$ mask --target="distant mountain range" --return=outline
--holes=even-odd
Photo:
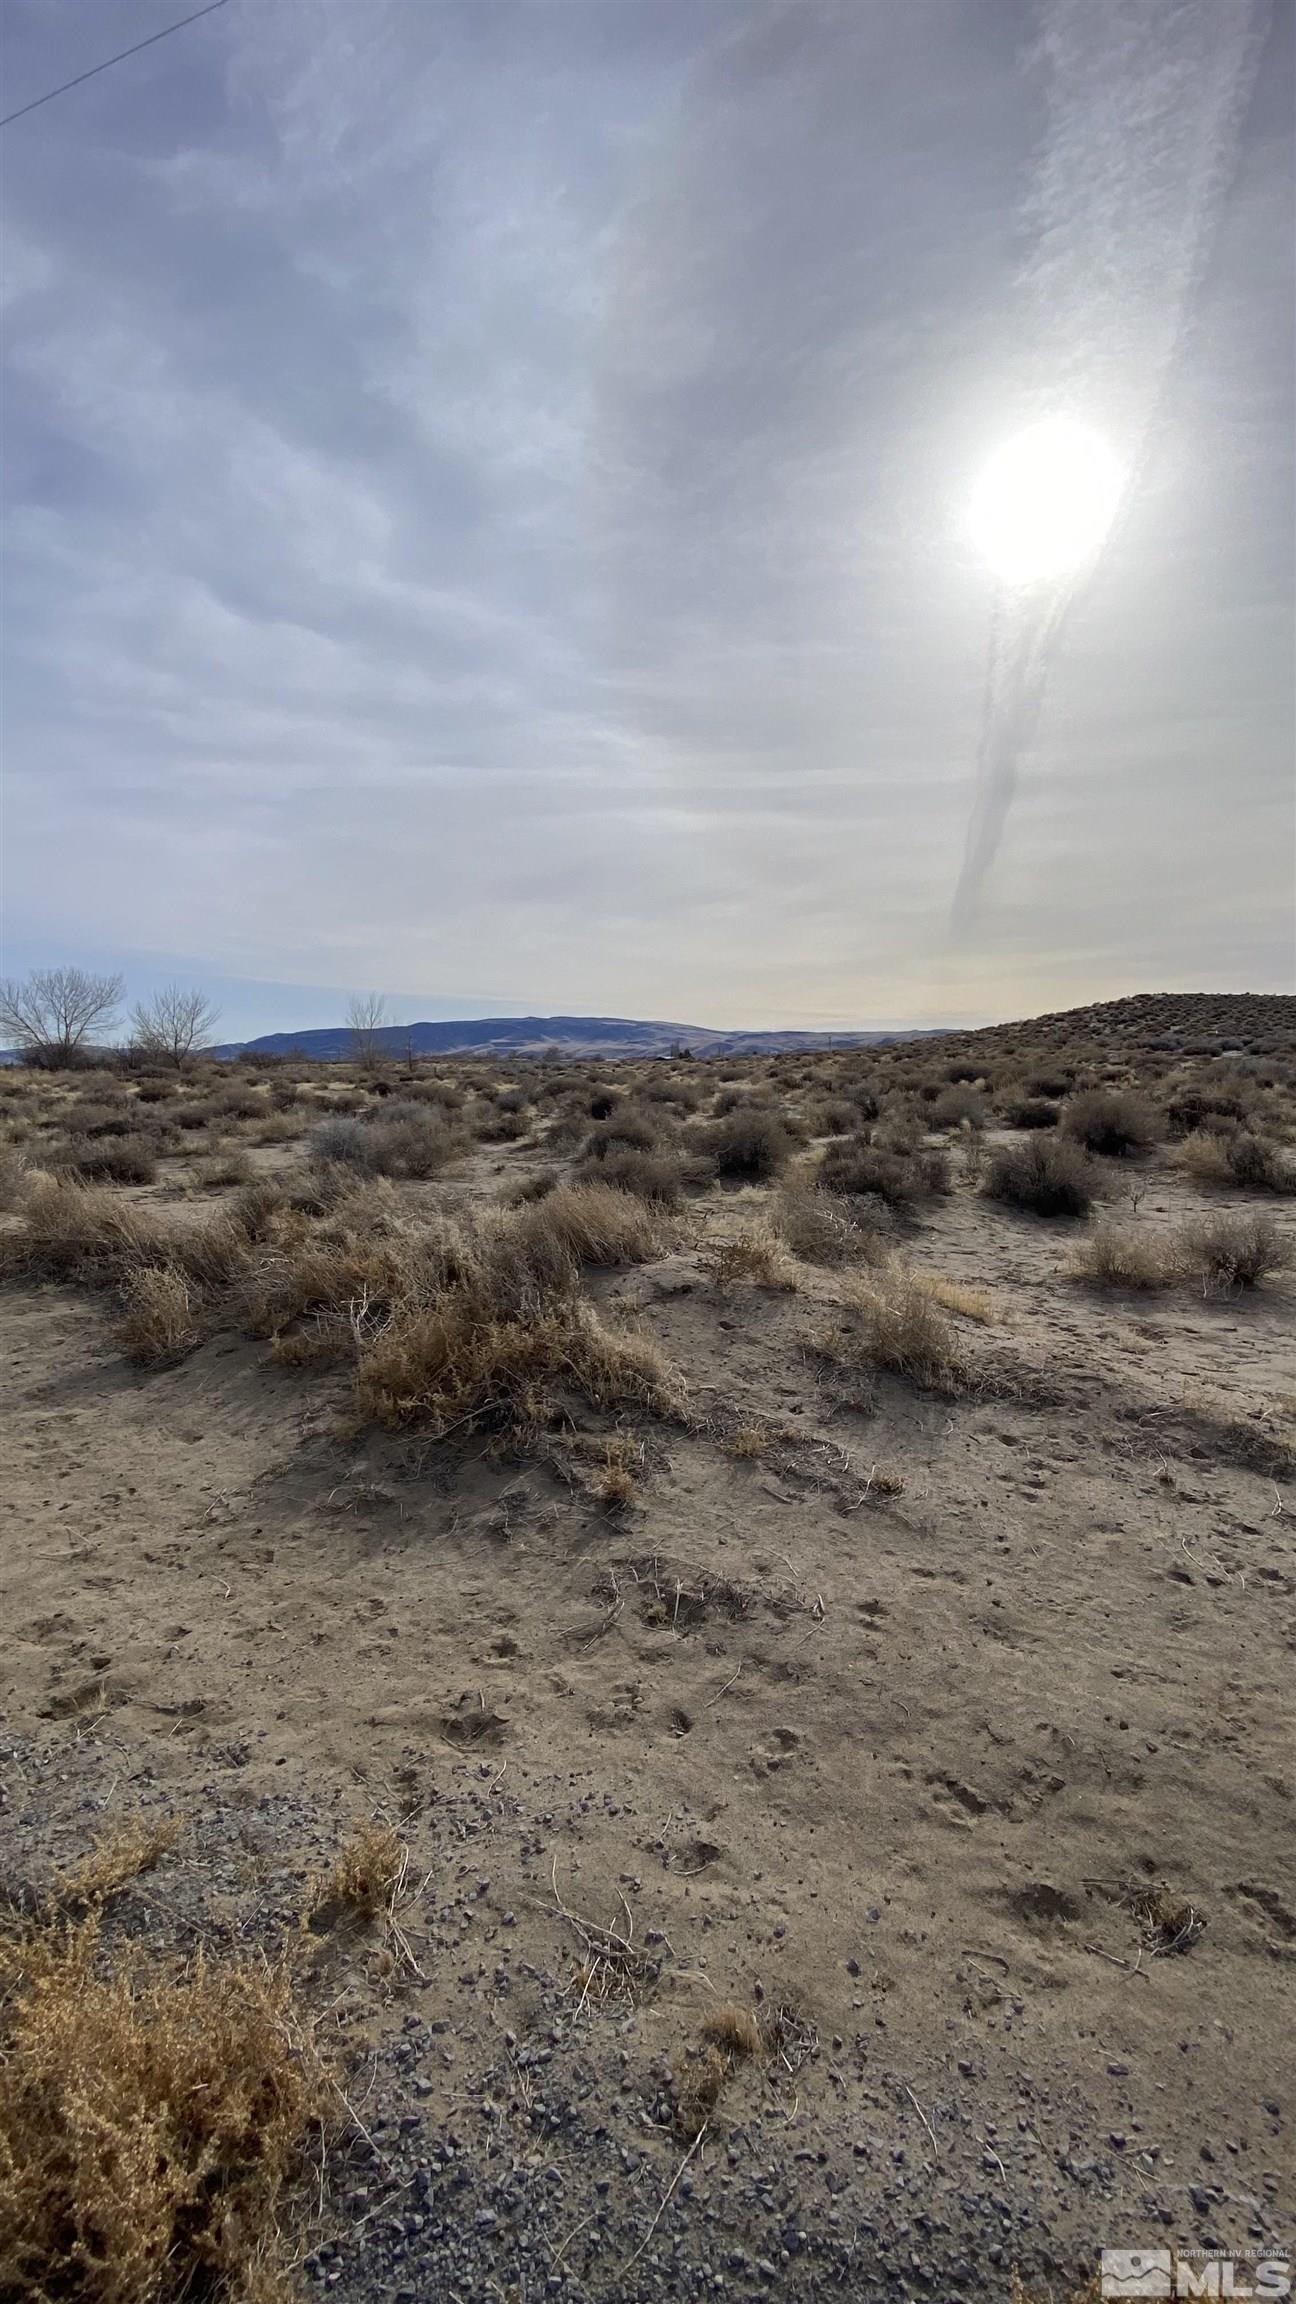
[[[901,1031],[722,1031],[684,1024],[605,1017],[495,1017],[382,1027],[372,1038],[389,1056],[480,1053],[538,1056],[547,1054],[646,1057],[688,1051],[696,1056],[732,1056],[865,1045],[928,1035]],[[353,1043],[350,1028],[341,1025],[294,1032],[280,1032],[218,1046],[211,1053],[223,1059],[245,1054],[293,1055],[322,1061],[347,1056]]]

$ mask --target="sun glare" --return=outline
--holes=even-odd
[[[1036,423],[1007,440],[989,460],[973,492],[969,520],[972,539],[998,577],[1009,586],[1024,586],[1056,579],[1079,569],[1099,551],[1115,516],[1122,483],[1121,468],[1106,441],[1089,427],[1069,418],[1055,417]]]

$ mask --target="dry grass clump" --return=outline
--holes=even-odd
[[[991,1291],[962,1282],[942,1273],[923,1269],[914,1269],[913,1277],[918,1286],[939,1306],[979,1325],[988,1326],[998,1324],[1002,1317],[1000,1304]]]
[[[518,1441],[542,1431],[554,1412],[555,1394],[567,1391],[601,1407],[636,1405],[656,1414],[678,1415],[683,1407],[682,1387],[651,1339],[604,1326],[591,1304],[577,1295],[523,1298],[512,1311],[503,1311],[487,1280],[448,1291],[425,1308],[402,1309],[360,1352],[357,1382],[360,1409],[388,1426],[418,1424],[436,1435],[482,1427],[502,1430]]]
[[[134,1946],[120,1950],[109,1967],[93,1916],[76,1928],[44,1925],[0,1942],[0,2292],[12,2297],[69,2299],[69,2304],[157,2304],[191,2295],[232,2298],[267,2291],[282,2211],[325,2100],[318,2064],[299,2033],[285,1973],[259,1965],[207,1961],[201,1952],[189,1966],[173,1970]]]
[[[406,1850],[392,1826],[372,1819],[361,1821],[344,1844],[329,1872],[313,1886],[306,1916],[308,1926],[318,1934],[346,1919],[367,1923],[390,1908],[405,1869]]]
[[[129,1881],[152,1869],[165,1852],[175,1845],[181,1828],[174,1817],[151,1821],[139,1816],[127,1819],[102,1835],[87,1856],[55,1878],[52,1901],[60,1908],[100,1904]]]
[[[194,1172],[195,1181],[206,1190],[241,1186],[252,1181],[256,1171],[246,1149],[233,1145],[223,1145],[216,1147],[196,1164]],[[259,1139],[265,1141],[264,1131],[258,1131]]]
[[[26,1160],[15,1147],[0,1145],[0,1213],[10,1213],[22,1205],[28,1188],[29,1172]]]
[[[123,1285],[124,1307],[117,1329],[117,1340],[126,1357],[142,1366],[159,1367],[177,1362],[201,1343],[203,1331],[198,1317],[191,1283],[183,1271],[172,1264],[159,1267],[145,1267],[130,1274]]]
[[[819,1341],[829,1357],[848,1367],[873,1366],[895,1373],[921,1389],[953,1396],[967,1389],[972,1376],[951,1324],[929,1290],[911,1269],[895,1259],[875,1271],[850,1279],[841,1307],[844,1317],[840,1328]]]
[[[609,1513],[624,1510],[634,1498],[636,1491],[636,1472],[644,1461],[644,1448],[628,1434],[618,1433],[608,1438],[603,1447],[602,1458],[594,1477],[593,1490],[597,1500]]]
[[[517,1212],[508,1231],[508,1244],[522,1264],[541,1275],[561,1269],[563,1264],[606,1266],[642,1263],[662,1253],[673,1237],[672,1227],[646,1199],[602,1181],[581,1181],[558,1186]]]
[[[761,2053],[765,2043],[761,2026],[755,2015],[747,2008],[732,2004],[724,2004],[712,2010],[704,2017],[701,2029],[703,2040],[734,2056],[751,2058]]]
[[[1229,1294],[1259,1285],[1268,1277],[1289,1268],[1294,1260],[1292,1243],[1268,1215],[1238,1214],[1223,1215],[1185,1226],[1180,1235],[1179,1255],[1182,1271],[1199,1284],[1204,1294]]]
[[[1048,1217],[1078,1218],[1090,1209],[1097,1185],[1096,1173],[1078,1142],[1059,1134],[1034,1136],[1024,1144],[1000,1147],[990,1156],[982,1189],[987,1196],[1007,1206]]]
[[[1209,1187],[1284,1194],[1296,1192],[1296,1164],[1274,1143],[1248,1131],[1241,1130],[1219,1133],[1195,1133],[1185,1140],[1179,1152],[1180,1165],[1197,1183]]]
[[[707,1242],[700,1251],[699,1262],[714,1286],[725,1289],[741,1284],[782,1291],[795,1291],[798,1285],[795,1266],[778,1234],[768,1225],[756,1224],[728,1239]]]
[[[848,1261],[854,1256],[878,1253],[881,1236],[875,1227],[861,1220],[853,1210],[840,1206],[835,1196],[798,1177],[785,1184],[773,1208],[773,1222],[792,1253],[801,1261],[823,1267],[835,1267]]]
[[[123,1136],[71,1138],[48,1154],[50,1165],[59,1171],[84,1180],[122,1184],[148,1184],[156,1179],[157,1163],[153,1142],[141,1135]]]
[[[6,1275],[82,1282],[89,1285],[110,1285],[134,1265],[145,1262],[156,1233],[156,1217],[106,1191],[59,1179],[44,1179],[34,1185],[26,1201],[22,1229],[5,1234],[0,1242],[0,1268]]]
[[[675,2117],[680,2139],[694,2143],[714,2116],[726,2080],[738,2063],[761,2055],[768,2045],[759,2021],[750,2010],[737,2005],[723,2005],[710,2011],[702,2022],[700,2043],[687,2047],[674,2069]]]
[[[1062,1123],[1065,1132],[1092,1153],[1107,1157],[1122,1157],[1147,1149],[1156,1139],[1156,1121],[1152,1110],[1141,1097],[1126,1091],[1092,1090],[1074,1097],[1067,1105]]]
[[[1153,1292],[1173,1286],[1181,1276],[1181,1260],[1175,1240],[1158,1237],[1132,1224],[1099,1226],[1080,1243],[1068,1268],[1068,1276],[1087,1285]]]

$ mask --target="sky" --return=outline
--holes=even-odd
[[[1291,989],[1296,978],[1293,0],[467,0],[228,0],[228,5],[3,130],[3,969],[67,961],[124,971],[132,995],[173,977],[214,990],[228,1035],[338,1021],[351,988],[383,990],[399,1018],[517,1012],[646,1015],[728,1027],[936,1025],[1024,1015],[1143,989]],[[974,802],[996,584],[968,536],[967,503],[986,458],[1041,409],[1102,427],[1130,478],[1117,526],[1062,619],[999,845],[970,920],[950,922]],[[184,0],[3,0],[8,110],[185,14]]]

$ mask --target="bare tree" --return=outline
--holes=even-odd
[[[388,1026],[385,998],[378,994],[355,994],[348,1005],[349,1052],[352,1059],[359,1064],[374,1064],[381,1051],[381,1034]]]
[[[93,1041],[100,1041],[113,1031],[124,989],[121,975],[95,975],[75,967],[35,970],[24,981],[6,980],[0,985],[0,1032],[23,1051],[28,1060],[52,1068],[70,1067],[88,1054]]]
[[[137,1003],[132,1017],[134,1044],[146,1054],[172,1061],[178,1069],[199,1049],[210,1041],[221,1012],[201,991],[171,984],[158,991],[150,1001]]]

